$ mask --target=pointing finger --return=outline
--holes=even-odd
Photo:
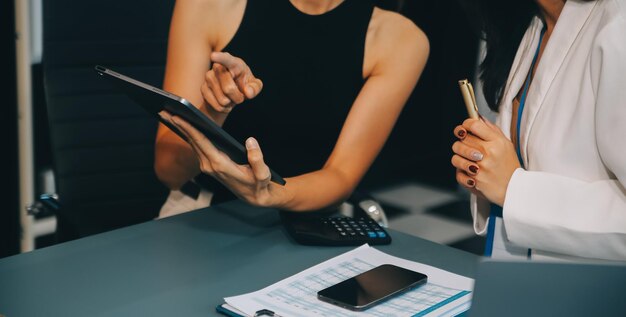
[[[224,52],[213,52],[211,55],[211,62],[222,64],[225,68],[226,67],[233,77],[237,77],[243,74],[247,67],[243,60],[228,53]]]
[[[215,63],[213,68],[217,74],[216,75],[223,93],[231,100],[236,104],[241,104],[244,100],[244,96],[242,92],[236,83],[228,70],[223,66],[221,64]]]

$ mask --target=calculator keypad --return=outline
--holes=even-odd
[[[288,233],[293,237],[296,242],[306,245],[350,246],[366,244],[375,245],[381,245],[390,244],[392,239],[388,232],[375,221],[368,217],[363,217],[353,218],[333,215],[325,216],[287,212],[282,212],[281,216],[284,225]]]
[[[334,231],[344,239],[353,240],[362,240],[363,242],[378,243],[385,243],[389,238],[387,232],[377,223],[373,220],[368,218],[363,218],[335,217],[330,217],[322,220],[323,224],[331,230]]]

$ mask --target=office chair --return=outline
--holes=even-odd
[[[164,72],[168,29],[174,1],[133,0],[93,1],[44,0],[43,5],[43,60],[44,88],[48,117],[50,141],[58,202],[52,203],[57,217],[57,240],[61,242],[149,220],[155,218],[167,194],[167,190],[157,179],[153,169],[154,143],[157,121],[96,73],[93,66],[99,64],[114,68],[160,88]],[[44,199],[49,206],[53,196],[47,195]]]

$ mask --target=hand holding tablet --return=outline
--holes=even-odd
[[[234,162],[241,165],[248,164],[247,149],[198,109],[186,100],[173,94],[111,70],[102,66],[96,66],[95,69],[100,75],[113,81],[123,92],[150,113],[158,117],[161,122],[184,139],[189,142],[185,134],[172,123],[170,115],[174,115],[183,119],[200,132],[219,150],[224,153]],[[286,183],[284,179],[274,171],[270,169],[271,181],[281,185]]]

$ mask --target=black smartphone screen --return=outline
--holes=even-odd
[[[389,264],[384,264],[322,290],[318,292],[318,299],[331,303],[353,310],[363,310],[368,308],[393,296],[423,284],[427,282],[427,276],[421,273],[410,270]]]

